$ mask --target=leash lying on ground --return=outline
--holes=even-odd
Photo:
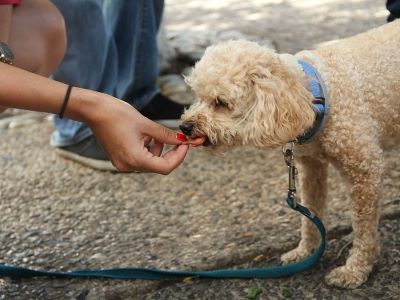
[[[283,148],[283,152],[289,173],[289,186],[287,199],[287,203],[289,207],[306,217],[316,226],[320,233],[321,241],[319,246],[309,257],[297,262],[280,266],[265,268],[235,269],[221,269],[206,271],[174,271],[143,268],[124,268],[89,270],[91,269],[66,272],[57,272],[34,270],[10,265],[0,264],[0,277],[8,277],[15,279],[38,277],[69,278],[75,278],[79,277],[92,278],[127,279],[161,280],[170,279],[182,279],[187,277],[206,278],[242,278],[246,279],[255,278],[273,278],[286,277],[309,269],[318,262],[325,249],[326,232],[323,224],[320,219],[305,207],[297,203],[295,199],[296,187],[295,183],[296,181],[297,170],[294,164],[293,152],[294,142]]]

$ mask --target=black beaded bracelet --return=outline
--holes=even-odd
[[[59,117],[61,120],[64,116],[64,113],[66,109],[68,103],[69,97],[70,99],[70,94],[73,86],[72,85],[68,85],[67,91],[65,96],[63,104],[59,113]]]

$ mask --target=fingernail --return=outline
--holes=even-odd
[[[186,141],[186,136],[184,134],[180,133],[176,133],[176,139],[180,140],[181,141]]]

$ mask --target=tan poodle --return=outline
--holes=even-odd
[[[355,288],[365,282],[379,254],[380,249],[378,233],[379,207],[379,189],[384,166],[382,151],[400,142],[400,21],[396,21],[367,32],[312,51],[303,51],[295,55],[277,54],[252,42],[242,41],[229,41],[208,48],[203,57],[195,66],[187,80],[199,99],[182,115],[184,132],[192,138],[202,142],[212,150],[240,145],[251,145],[262,148],[274,148],[295,140],[314,126],[316,115],[313,102],[314,98],[309,89],[309,78],[298,63],[300,59],[309,63],[320,73],[327,88],[330,100],[330,109],[324,129],[310,143],[295,146],[295,159],[300,165],[299,173],[301,180],[301,202],[319,216],[323,216],[326,205],[328,164],[332,163],[346,178],[351,186],[351,198],[352,222],[354,238],[353,245],[345,265],[333,269],[326,277],[327,283],[338,287]],[[303,218],[301,231],[302,237],[298,247],[282,256],[284,264],[307,257],[319,243],[319,235],[311,222]]]

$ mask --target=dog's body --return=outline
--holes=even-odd
[[[191,132],[192,137],[207,136],[212,147],[242,145],[246,144],[261,147],[275,147],[293,140],[313,126],[315,115],[312,106],[313,97],[308,89],[308,79],[298,63],[298,59],[305,60],[317,69],[327,86],[330,100],[330,111],[325,128],[310,144],[296,146],[296,159],[300,166],[301,190],[301,201],[317,215],[323,216],[327,191],[327,167],[330,162],[346,177],[351,186],[353,231],[354,235],[353,247],[345,265],[332,270],[325,278],[329,284],[342,287],[357,287],[366,280],[379,254],[378,222],[379,218],[379,189],[384,166],[383,150],[400,142],[400,20],[367,32],[312,51],[303,51],[294,56],[286,54],[276,54],[253,43],[242,41],[231,41],[209,48],[187,79],[199,99],[183,116],[183,121],[192,125]],[[318,234],[309,221],[304,219],[302,226],[302,240],[297,248],[282,256],[284,262],[296,261],[309,255],[318,244]]]

